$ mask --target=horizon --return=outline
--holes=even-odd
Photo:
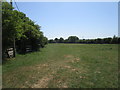
[[[79,39],[79,40],[83,40],[83,39],[87,40],[90,39],[88,40],[93,39],[98,39],[101,38],[99,39],[109,38],[113,38],[115,36],[109,37],[105,37],[99,38],[101,37],[93,38],[80,38],[77,36]],[[52,40],[53,39],[54,40],[55,38],[59,38],[57,39],[63,38],[64,40],[69,38],[68,37],[70,37],[69,35],[67,38],[59,37],[57,37],[50,39],[47,40]],[[114,35],[117,37],[120,37],[118,36]]]

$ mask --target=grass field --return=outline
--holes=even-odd
[[[4,64],[3,65],[3,88],[117,88],[118,86],[118,45],[106,44],[49,44],[44,48],[40,50],[42,51],[30,53],[25,55],[17,55],[17,57],[10,60]]]

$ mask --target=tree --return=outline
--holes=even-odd
[[[120,44],[120,37],[118,37],[118,44]]]
[[[102,39],[100,38],[98,38],[95,40],[97,44],[102,44]]]
[[[118,42],[118,38],[114,35],[111,42],[113,44],[117,44]]]
[[[55,43],[58,43],[60,41],[58,40],[60,39],[56,38],[54,39]]]
[[[21,50],[18,52],[25,53],[26,53],[26,50],[27,46],[30,46],[32,51],[38,51],[40,47],[43,48],[47,43],[47,39],[48,38],[44,37],[43,32],[40,31],[40,29],[41,27],[33,22],[33,21],[26,17],[24,18],[25,20],[25,28],[24,29],[25,33],[24,31],[23,36],[19,42],[18,46],[20,47],[18,48],[22,48],[17,50]],[[21,41],[21,45],[20,43]]]
[[[26,51],[26,47],[29,45],[31,47],[32,51],[40,50],[39,49],[40,47],[44,47],[47,42],[47,38],[42,34],[44,33],[40,31],[41,26],[38,25],[33,21],[27,17],[26,16],[25,14],[16,10],[12,10],[13,8],[9,3],[5,2],[3,2],[2,9],[3,9],[2,12],[2,16],[3,16],[2,20],[2,24],[3,28],[2,26],[3,36],[2,40],[3,42],[3,55],[5,51],[5,50],[10,47],[12,46],[13,48],[13,43],[15,39],[17,47],[17,51],[18,51],[22,53],[25,53]]]
[[[2,5],[2,36],[3,34],[2,39],[2,44],[3,48],[2,49],[4,55],[6,49],[12,46],[13,48],[13,42],[16,40],[14,39],[19,39],[22,35],[23,31],[22,24],[23,26],[22,19],[18,16],[24,14],[15,10],[11,10],[14,8],[7,2],[3,2]]]
[[[112,38],[110,37],[106,38],[104,38],[103,40],[103,44],[104,43],[110,44],[112,40]]]
[[[68,42],[71,43],[75,43],[79,42],[79,38],[76,36],[69,36],[68,38]]]
[[[61,36],[58,42],[61,43],[65,42],[64,41],[64,40]]]
[[[51,43],[55,43],[53,39],[51,39],[47,42]]]

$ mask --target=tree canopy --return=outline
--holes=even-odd
[[[35,22],[30,19],[28,19],[30,18],[25,16],[27,15],[22,12],[16,11],[18,10],[13,10],[14,8],[7,2],[3,2],[2,5],[2,38],[3,54],[7,48],[12,47],[13,47],[13,40],[15,37],[16,46],[17,44],[16,48],[17,46],[17,51],[24,52],[25,52],[25,48],[29,45],[31,46],[33,51],[39,50],[40,47],[44,47],[45,44],[47,44],[47,38],[42,34],[44,33],[40,30],[41,28],[42,27],[36,24],[35,23]]]

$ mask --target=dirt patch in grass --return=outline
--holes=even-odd
[[[70,66],[64,66],[64,68],[66,68],[70,69],[72,67]]]
[[[38,68],[42,68],[47,67],[50,65],[48,64],[40,64],[35,66]]]
[[[64,55],[65,58],[74,58],[74,56],[72,55]]]
[[[63,84],[63,82],[59,80],[57,83],[57,87],[60,88],[68,88],[68,85],[64,82]]]
[[[68,71],[69,73],[69,70],[72,74],[72,72],[76,73],[81,71],[80,70],[69,65],[63,61],[60,61],[59,64],[56,65],[56,63],[46,63],[40,64],[33,66],[27,66],[20,68],[18,72],[28,72],[33,74],[28,74],[28,76],[25,74],[27,73],[22,73],[23,76],[27,76],[26,78],[29,77],[27,78],[32,79],[30,80],[34,82],[31,82],[27,79],[28,80],[24,81],[24,84],[21,84],[21,87],[24,88],[28,87],[33,88],[48,88],[49,86],[49,82],[54,79],[54,78],[57,74],[56,73],[62,69],[64,69]],[[68,88],[67,84],[64,82],[64,79],[60,79],[60,81],[56,81],[57,87],[62,88]],[[45,76],[43,75],[40,74],[45,74]],[[78,60],[77,58],[76,60]],[[62,73],[64,73],[63,71]],[[15,77],[17,77],[16,75]]]
[[[61,88],[68,88],[67,84],[65,83],[64,83]]]
[[[31,88],[48,88],[49,81],[53,79],[54,78],[54,74],[56,74],[56,70],[52,71],[54,70],[51,70],[45,73],[47,74],[44,76],[41,77],[43,78],[38,78],[37,82],[34,84],[33,84]],[[51,65],[47,64],[41,64],[43,65],[38,65],[36,66],[40,67],[40,71],[43,70],[46,70],[52,68]],[[47,69],[45,69],[45,68],[46,68]],[[38,70],[39,70],[39,69],[38,68]]]
[[[75,58],[72,60],[67,61],[65,62],[75,63],[80,61],[80,59],[79,58]]]
[[[47,74],[46,76],[44,76],[43,77],[37,80],[37,82],[31,86],[31,88],[48,88],[49,86],[50,81],[54,80],[55,77],[57,75],[57,72],[59,71],[59,69],[54,70],[54,71],[52,70],[51,72],[49,72],[49,74]],[[67,84],[65,82],[63,82],[63,80],[60,79],[60,80],[56,81],[56,83],[58,88],[68,88]],[[68,65],[62,65],[63,66],[62,69],[68,68],[67,69],[73,69],[71,66],[68,66]],[[43,66],[48,68],[50,68],[51,65],[48,66],[47,64],[42,65]],[[55,65],[53,64],[53,66]],[[59,65],[58,65],[59,68]],[[38,66],[39,67],[39,65]],[[41,66],[41,65],[40,65]],[[57,68],[57,67],[56,67]]]
[[[78,58],[74,58],[71,62],[73,63],[81,61],[80,60],[80,58],[76,57]]]
[[[77,68],[74,68],[70,66],[67,65],[63,67],[68,69],[70,69],[68,70],[78,73],[76,72],[80,72],[81,71]]]
[[[47,88],[47,87],[49,80],[53,79],[53,75],[49,75],[45,76],[39,80],[38,81],[38,82],[33,85],[32,88]]]
[[[79,62],[80,60],[80,58],[75,58],[75,60],[73,61]]]
[[[64,62],[76,63],[74,62],[79,62],[80,60],[80,58],[76,57],[75,57],[72,55],[64,55],[64,56],[67,60]]]

